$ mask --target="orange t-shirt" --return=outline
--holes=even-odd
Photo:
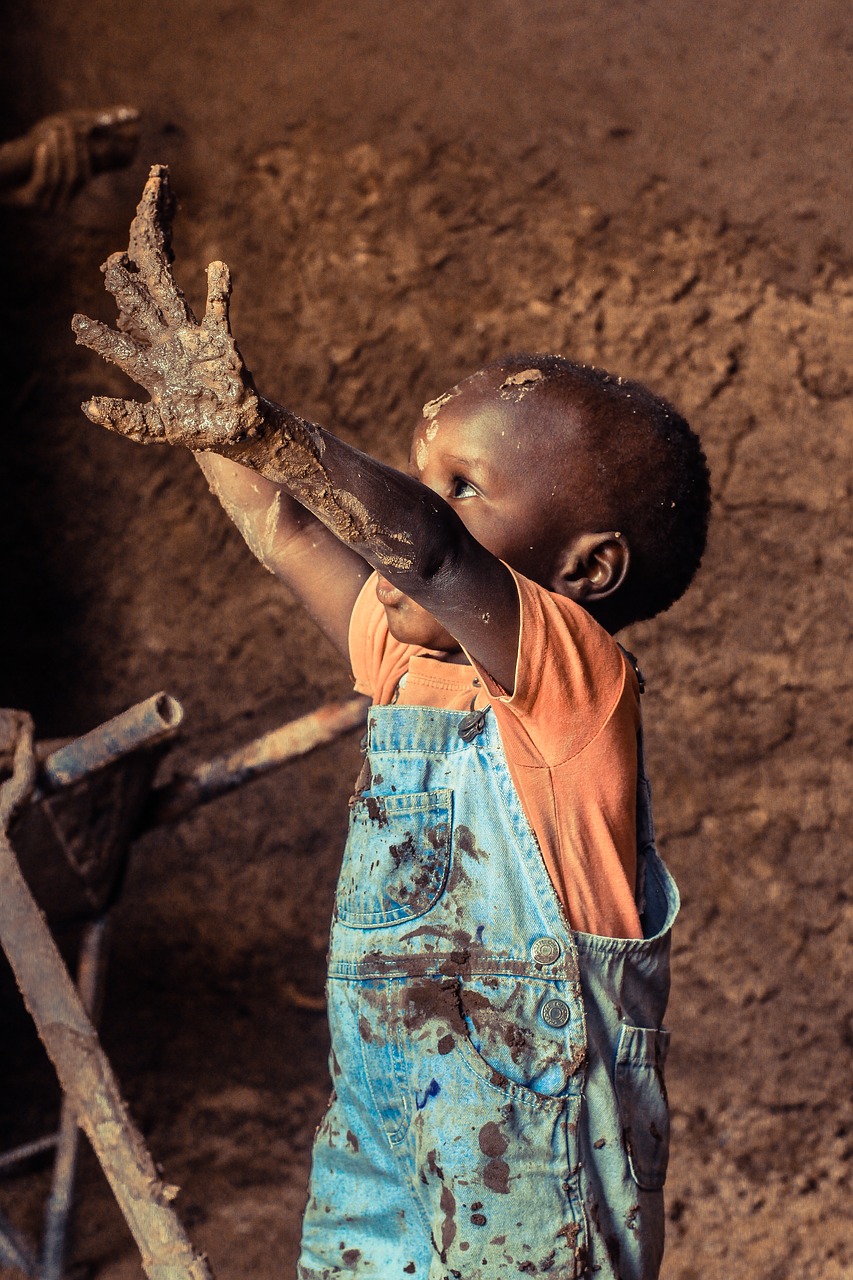
[[[491,703],[513,781],[557,894],[574,930],[614,937],[642,937],[635,897],[637,737],[640,719],[637,679],[613,638],[580,606],[513,572],[521,605],[521,624],[514,693],[510,698],[473,659],[471,665],[446,662],[430,651],[395,640],[389,633],[384,609],[375,597],[375,574],[368,579],[357,600],[350,625],[350,652],[356,691],[369,695],[377,705],[391,704],[403,674],[407,677],[397,696],[398,705],[420,705],[462,710]]]

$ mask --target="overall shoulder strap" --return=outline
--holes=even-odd
[[[636,901],[641,915],[645,905],[645,852],[648,846],[655,844],[655,836],[651,797],[651,790],[646,767],[642,713],[642,707],[640,713],[640,722],[637,735],[637,774],[636,807],[637,851],[638,860]],[[635,673],[641,696],[645,692],[646,682],[634,655],[620,645],[620,649]]]

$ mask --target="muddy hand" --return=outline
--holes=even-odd
[[[141,442],[163,441],[201,451],[211,449],[223,452],[256,433],[261,421],[258,398],[230,330],[228,307],[232,284],[227,266],[219,261],[209,264],[207,307],[199,324],[172,277],[170,239],[174,203],[165,166],[153,166],[131,228],[128,252],[113,254],[103,266],[106,288],[115,298],[119,311],[118,330],[79,314],[71,322],[78,341],[120,368],[150,394],[150,403],[96,396],[81,407],[89,420]]]

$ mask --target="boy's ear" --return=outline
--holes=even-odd
[[[552,588],[557,592],[581,604],[588,605],[613,595],[626,579],[630,561],[630,551],[624,536],[619,531],[580,534],[566,548]]]

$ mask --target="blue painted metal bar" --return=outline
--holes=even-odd
[[[150,747],[170,737],[177,731],[184,714],[181,704],[169,694],[160,692],[52,752],[44,761],[39,771],[38,785],[41,792],[69,785],[143,747]]]

